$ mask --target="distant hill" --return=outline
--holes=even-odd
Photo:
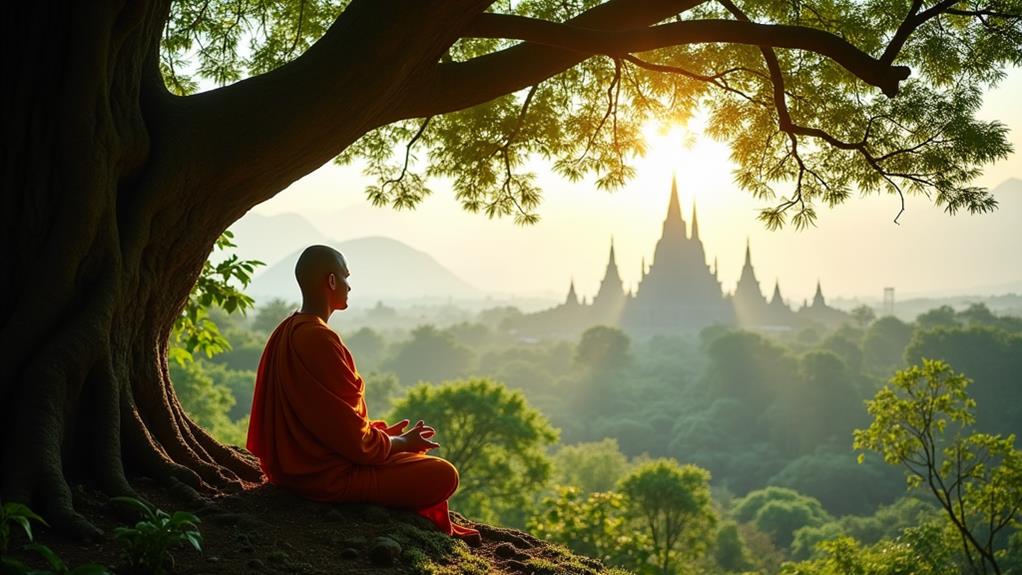
[[[289,254],[312,244],[322,244],[329,243],[330,239],[300,214],[288,213],[267,216],[253,212],[249,212],[229,228],[235,234],[234,242],[239,247],[233,251],[243,259],[258,259],[270,266],[278,262]]]
[[[340,242],[324,242],[342,252],[349,264],[352,288],[352,306],[368,306],[379,300],[402,300],[418,298],[479,298],[482,293],[438,263],[429,255],[394,239],[383,237],[367,237]],[[298,300],[299,296],[293,273],[294,267],[301,252],[301,247],[256,275],[247,292],[258,300],[277,297],[292,301]]]

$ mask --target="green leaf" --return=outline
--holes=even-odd
[[[185,532],[185,536],[188,541],[196,551],[201,552],[201,537],[199,533],[194,531]]]
[[[15,515],[8,518],[20,526],[21,526],[29,541],[33,541],[33,535],[30,523],[27,517],[18,515]]]
[[[66,571],[66,567],[62,560],[47,546],[33,543],[24,546],[25,550],[34,552],[40,555],[49,563],[53,570],[59,573]]]
[[[114,497],[109,501],[116,503],[125,505],[136,510],[144,517],[153,519],[155,507],[139,499],[131,497]]]

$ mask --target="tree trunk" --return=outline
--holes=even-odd
[[[0,404],[0,498],[28,502],[54,524],[84,536],[97,531],[73,511],[68,479],[90,481],[112,495],[131,495],[127,471],[170,481],[179,480],[200,491],[237,488],[262,479],[255,461],[247,452],[219,444],[186,416],[172,389],[167,367],[168,335],[218,234],[244,212],[235,206],[207,212],[196,209],[202,190],[188,189],[185,178],[154,174],[149,108],[165,94],[156,64],[157,42],[168,11],[168,2],[68,2],[18,2],[15,10],[23,12],[3,20],[8,88],[4,94],[3,208],[0,212],[4,272],[0,290]]]
[[[73,510],[69,481],[91,482],[111,495],[130,495],[129,471],[204,492],[238,489],[264,480],[255,459],[247,451],[220,444],[185,415],[168,377],[168,336],[217,237],[248,210],[332,158],[361,135],[388,120],[397,100],[408,95],[407,83],[436,61],[467,21],[487,6],[488,0],[448,0],[414,3],[353,0],[324,37],[300,58],[270,73],[204,94],[182,98],[168,94],[159,70],[159,42],[172,0],[17,1],[0,22],[7,90],[1,91],[3,120],[0,226],[3,271],[0,286],[0,498],[28,502],[53,524],[84,537],[98,531]]]

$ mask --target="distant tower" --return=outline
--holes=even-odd
[[[697,210],[695,201],[693,200],[692,216],[691,233],[691,240],[699,240],[699,229],[697,215]]]
[[[571,280],[568,294],[566,298],[565,305],[569,307],[579,307],[579,302],[575,288],[573,278]]]
[[[822,291],[820,280],[818,279],[816,290],[813,300],[812,307],[825,307],[826,303]]]
[[[602,322],[615,322],[607,325],[614,325],[619,319],[626,300],[625,290],[619,272],[616,260],[613,238],[611,238],[610,250],[607,267],[597,293],[592,300],[593,310],[596,315],[595,320]]]
[[[783,298],[780,291],[779,283],[779,279],[775,279],[775,287],[770,303],[772,305],[784,305]]]
[[[883,313],[888,316],[894,316],[895,298],[895,287],[885,287],[883,291]]]

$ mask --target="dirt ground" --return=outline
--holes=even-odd
[[[213,499],[197,499],[186,490],[167,489],[143,478],[132,481],[141,496],[165,511],[191,510],[201,518],[202,554],[187,546],[174,550],[174,573],[239,575],[270,574],[421,574],[594,575],[607,572],[599,561],[570,554],[565,548],[541,541],[520,531],[473,523],[454,513],[454,521],[480,529],[482,543],[473,547],[438,532],[427,520],[408,512],[368,505],[330,504],[307,501],[269,485]],[[134,523],[134,518],[100,493],[83,485],[73,488],[76,509],[105,532],[102,540],[87,543],[71,540],[44,528],[37,528],[37,541],[50,547],[72,568],[85,563],[99,563],[120,575],[132,574],[112,533],[116,526]],[[41,567],[45,564],[32,555],[30,565]],[[12,541],[12,550],[26,541],[20,537]],[[13,555],[23,560],[31,557],[20,553]]]

